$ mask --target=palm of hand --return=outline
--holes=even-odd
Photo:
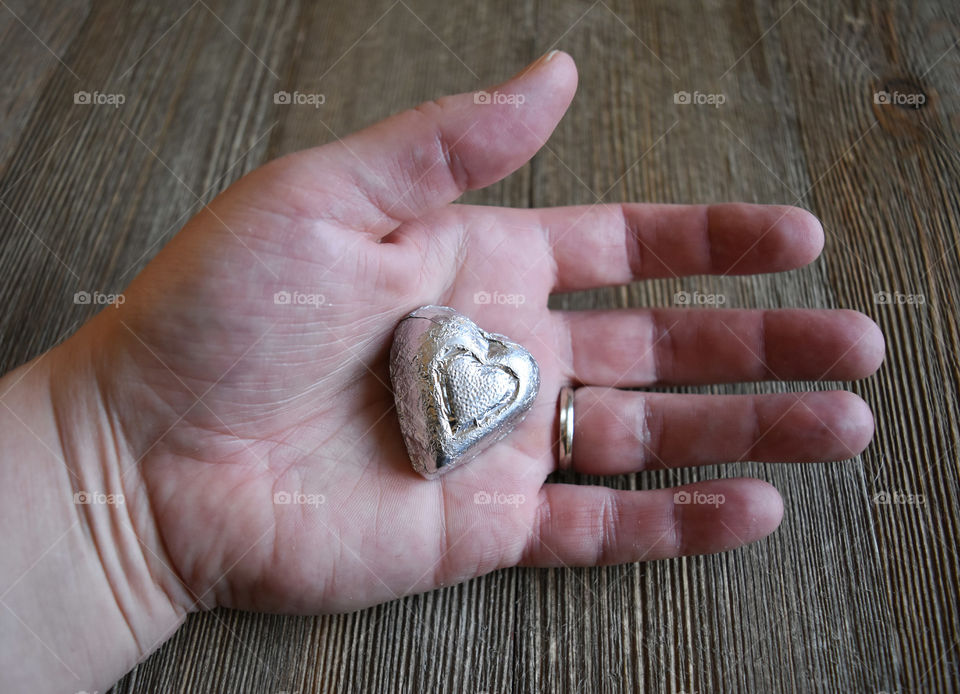
[[[542,393],[556,394],[564,368],[546,302],[551,286],[550,250],[536,230],[497,227],[480,208],[451,206],[417,222],[409,235],[402,229],[388,243],[318,222],[313,243],[269,256],[250,239],[240,243],[216,218],[235,230],[269,224],[276,239],[278,220],[248,205],[235,210],[229,193],[202,215],[157,259],[158,283],[171,287],[170,268],[177,265],[175,291],[164,295],[159,321],[155,305],[142,321],[122,310],[118,316],[154,393],[165,393],[164,406],[186,415],[140,463],[167,549],[198,598],[231,565],[231,593],[217,599],[268,609],[344,609],[450,583],[518,561],[540,486],[553,467],[550,436],[555,420],[555,397],[540,398],[522,428],[487,452],[481,465],[465,466],[460,473],[429,483],[412,471],[399,432],[388,375],[388,352],[396,322],[415,307],[430,303],[448,304],[470,314],[482,327],[504,333],[528,347],[541,365]],[[474,304],[475,292],[511,289],[523,294],[523,305]],[[517,495],[527,503],[498,506],[475,505],[476,491]],[[130,291],[132,309],[139,294],[153,291],[150,271]],[[298,236],[314,219],[283,222]],[[260,188],[282,206],[282,190]],[[324,195],[316,196],[317,209],[325,206]]]

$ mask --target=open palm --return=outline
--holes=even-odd
[[[850,379],[868,375],[882,360],[883,340],[868,318],[846,311],[637,310],[610,312],[556,312],[546,308],[549,294],[654,277],[780,271],[808,263],[821,251],[822,231],[810,214],[784,207],[619,205],[539,210],[514,210],[449,204],[465,190],[491,184],[525,163],[549,136],[573,96],[577,76],[570,57],[557,52],[495,90],[517,98],[477,104],[470,93],[424,104],[338,142],[278,159],[241,179],[194,218],[129,287],[123,307],[104,311],[84,330],[98,345],[100,386],[129,456],[122,478],[142,540],[182,583],[186,603],[296,612],[349,610],[513,565],[584,565],[642,560],[732,548],[770,533],[780,521],[781,503],[775,490],[759,480],[730,479],[692,485],[676,504],[675,489],[636,492],[544,482],[556,462],[557,395],[562,384],[578,384],[574,468],[587,474],[622,474],[646,468],[739,460],[797,461],[848,458],[863,449],[872,434],[872,418],[863,402],[847,392],[753,396],[670,395],[615,390],[634,386],[790,378]],[[477,459],[433,482],[411,469],[393,406],[387,363],[393,330],[404,314],[424,304],[451,305],[488,330],[505,334],[531,351],[541,368],[541,393],[523,425]]]

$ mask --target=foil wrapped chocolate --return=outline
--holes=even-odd
[[[390,373],[401,430],[413,468],[426,478],[432,479],[470,460],[507,435],[522,421],[537,396],[540,381],[538,364],[526,349],[502,335],[483,331],[467,317],[446,306],[423,306],[402,319],[395,331],[390,360]]]

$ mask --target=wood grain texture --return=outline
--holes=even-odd
[[[431,0],[368,3],[246,0],[154,3],[5,1],[0,12],[3,129],[0,138],[0,369],[6,371],[57,343],[91,315],[93,308],[72,303],[76,290],[120,291],[195,210],[244,173],[275,156],[333,139],[421,101],[499,81],[551,47],[562,47],[578,60],[581,86],[570,112],[534,162],[499,184],[466,196],[473,203],[525,206],[620,200],[783,202],[808,207],[823,219],[828,242],[822,259],[806,269],[774,277],[664,280],[554,298],[557,307],[608,307],[675,304],[677,291],[722,293],[730,306],[852,307],[874,316],[888,339],[888,359],[877,376],[851,387],[869,402],[877,417],[876,441],[862,457],[843,463],[796,466],[734,465],[583,481],[644,489],[721,476],[756,475],[777,485],[786,500],[785,524],[768,540],[727,554],[602,569],[506,570],[461,585],[347,615],[295,618],[222,611],[193,616],[169,642],[115,686],[114,692],[622,692],[953,691],[960,679],[960,549],[958,348],[960,112],[960,8],[949,2],[670,2],[587,1],[450,3]],[[324,93],[327,101],[317,109],[276,106],[272,94],[280,90]],[[874,94],[883,89],[926,96],[922,109],[876,104]],[[80,91],[124,94],[120,108],[74,104]],[[768,384],[705,389],[714,392],[796,390],[837,384]],[[677,92],[724,95],[721,106],[674,103]],[[922,305],[877,302],[879,293],[923,296]]]

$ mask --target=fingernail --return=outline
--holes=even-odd
[[[545,64],[551,60],[560,50],[554,49],[539,57],[511,78],[511,81],[517,79]]]

